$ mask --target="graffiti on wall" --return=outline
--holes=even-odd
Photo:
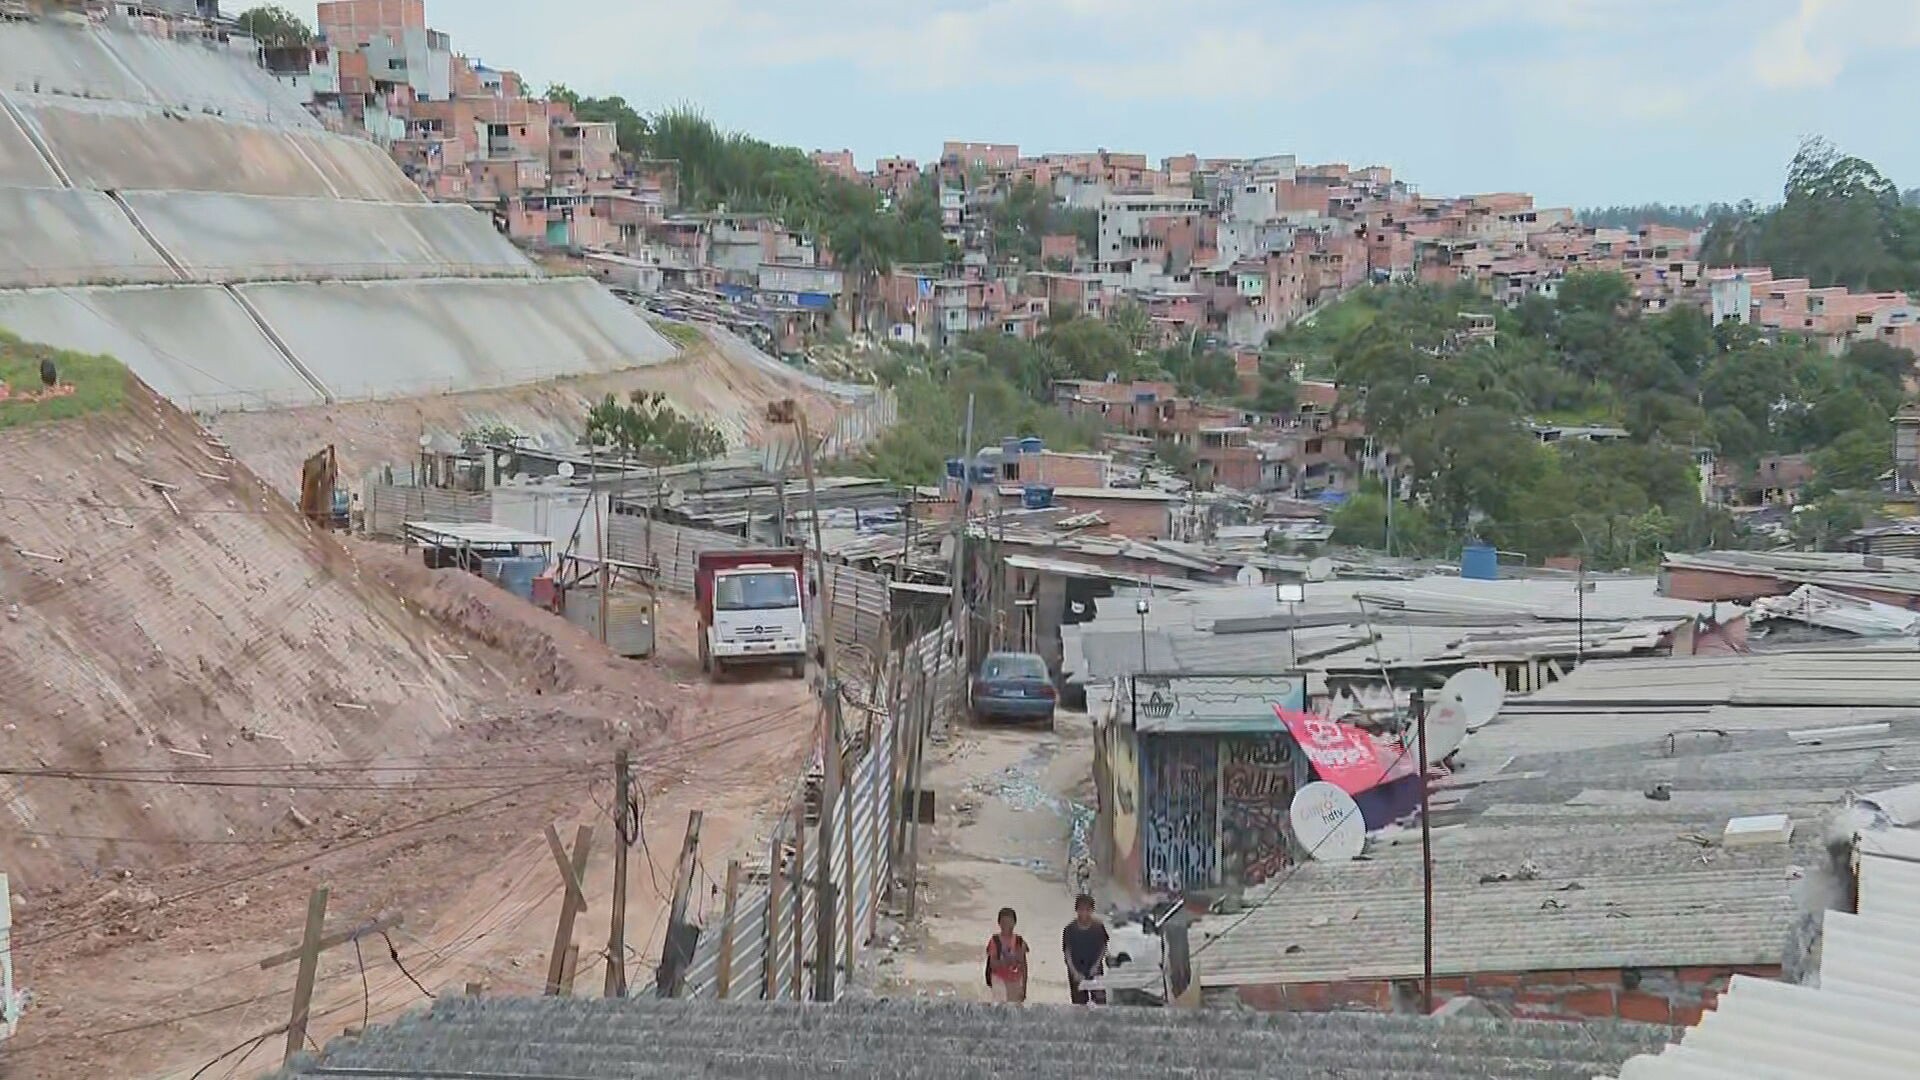
[[[1300,780],[1301,764],[1290,740],[1282,735],[1225,739],[1220,746],[1220,857],[1224,879],[1254,886],[1270,879],[1289,865],[1288,826],[1290,805]]]
[[[1114,791],[1113,837],[1116,852],[1137,871],[1139,855],[1137,846],[1140,803],[1140,765],[1136,751],[1136,737],[1133,732],[1118,725],[1109,725],[1114,736],[1110,743],[1110,766]]]
[[[1218,740],[1208,737],[1172,735],[1143,736],[1141,749],[1142,799],[1139,826],[1148,887],[1175,890],[1207,888],[1219,881],[1217,818]]]

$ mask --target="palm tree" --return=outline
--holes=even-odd
[[[1127,343],[1130,349],[1137,353],[1144,350],[1154,335],[1154,329],[1150,317],[1144,307],[1135,302],[1126,302],[1113,306],[1109,315],[1109,324]]]

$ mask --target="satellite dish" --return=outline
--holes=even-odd
[[[1441,691],[1441,700],[1457,702],[1465,717],[1467,732],[1477,731],[1492,721],[1498,714],[1504,702],[1505,688],[1500,679],[1485,669],[1471,668],[1460,671],[1450,678]],[[1432,728],[1428,737],[1432,742]]]
[[[501,452],[496,459],[496,465],[504,469],[512,463],[512,457],[509,453]]]
[[[424,434],[418,439],[418,444],[422,449],[426,449],[430,447],[432,443],[432,439],[430,435]]]
[[[1332,559],[1322,556],[1314,559],[1309,562],[1306,572],[1306,580],[1310,582],[1323,582],[1331,579],[1334,575],[1334,564]]]
[[[1242,566],[1236,574],[1236,583],[1243,586],[1257,586],[1264,583],[1263,575],[1260,569],[1249,564]]]
[[[1458,749],[1468,734],[1468,716],[1461,701],[1444,693],[1427,709],[1425,717],[1426,766],[1430,768],[1439,764]]]
[[[561,462],[557,468],[557,474],[563,479],[571,479],[575,474],[575,466],[569,462]]]
[[[1360,809],[1351,796],[1337,786],[1324,781],[1314,781],[1302,787],[1291,802],[1290,819],[1295,837],[1309,859],[1325,862],[1342,862],[1354,860],[1363,852],[1365,840],[1365,824]]]

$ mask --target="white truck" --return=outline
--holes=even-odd
[[[700,654],[703,672],[720,673],[734,666],[761,665],[785,667],[794,677],[804,677],[811,633],[805,613],[804,554],[796,549],[702,551],[696,562],[696,598],[700,620]]]

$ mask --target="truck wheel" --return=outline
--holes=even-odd
[[[789,671],[790,677],[797,679],[804,679],[806,676],[806,662],[803,658],[792,662],[789,666]]]
[[[701,671],[706,674],[712,674],[713,666],[708,644],[703,636],[699,646],[699,655]]]

